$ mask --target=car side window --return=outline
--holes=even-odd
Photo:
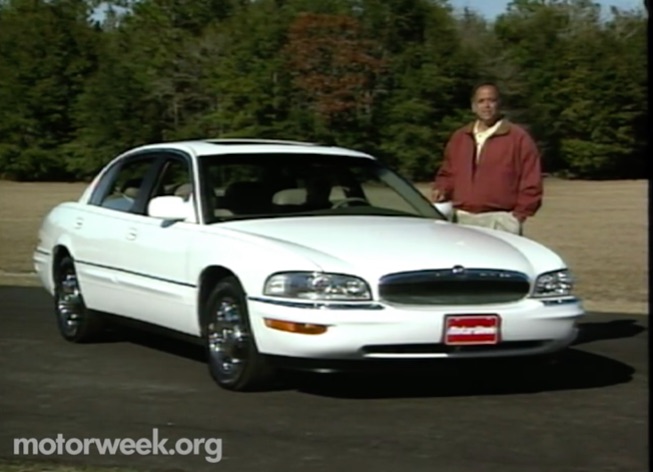
[[[189,201],[193,191],[192,179],[192,175],[188,164],[180,158],[171,158],[166,161],[163,167],[160,177],[155,185],[153,193],[150,197],[163,196],[181,196],[185,201]]]
[[[163,165],[160,173],[154,185],[152,193],[149,196],[148,202],[155,197],[166,196],[174,196],[181,197],[189,207],[189,213],[196,215],[195,209],[196,202],[191,169],[189,162],[180,157],[169,157]],[[191,222],[197,222],[196,216],[185,220]]]
[[[115,175],[115,177],[110,185],[107,194],[97,204],[104,208],[125,212],[129,212],[133,209],[145,181],[145,179],[152,166],[154,158],[141,158],[124,164]]]

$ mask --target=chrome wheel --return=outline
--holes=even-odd
[[[225,298],[220,301],[207,330],[209,349],[209,353],[215,366],[219,370],[221,375],[227,378],[236,378],[246,367],[249,335],[243,318],[243,314],[237,302],[231,299]]]
[[[54,310],[58,329],[63,338],[70,342],[83,343],[97,340],[103,332],[105,327],[104,318],[93,310],[87,308],[78,279],[73,259],[69,256],[64,256],[58,263],[56,270],[56,281],[54,299]]]
[[[213,379],[223,388],[234,391],[252,391],[266,388],[275,376],[275,370],[269,363],[266,357],[259,353],[250,322],[247,301],[243,288],[236,277],[226,277],[218,282],[211,292],[205,305],[204,332],[209,371]]]
[[[61,329],[66,336],[74,336],[78,331],[84,315],[84,306],[77,278],[73,270],[67,268],[61,275],[60,283],[56,302],[56,309]]]

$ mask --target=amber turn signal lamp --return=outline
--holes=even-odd
[[[323,325],[319,325],[304,323],[298,323],[294,322],[271,319],[266,318],[264,321],[266,326],[273,329],[295,333],[315,335],[325,333],[329,327]]]

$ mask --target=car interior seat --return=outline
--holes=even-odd
[[[174,191],[173,195],[176,196],[182,197],[185,201],[188,201],[191,196],[193,191],[193,187],[192,183],[185,183],[176,187]]]
[[[121,188],[120,193],[124,196],[134,200],[137,198],[138,194],[143,182],[143,178],[136,178],[134,179],[130,179],[125,182]]]

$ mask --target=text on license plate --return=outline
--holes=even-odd
[[[444,336],[445,344],[453,345],[497,344],[500,339],[501,324],[499,315],[450,315],[445,317],[445,331]]]

